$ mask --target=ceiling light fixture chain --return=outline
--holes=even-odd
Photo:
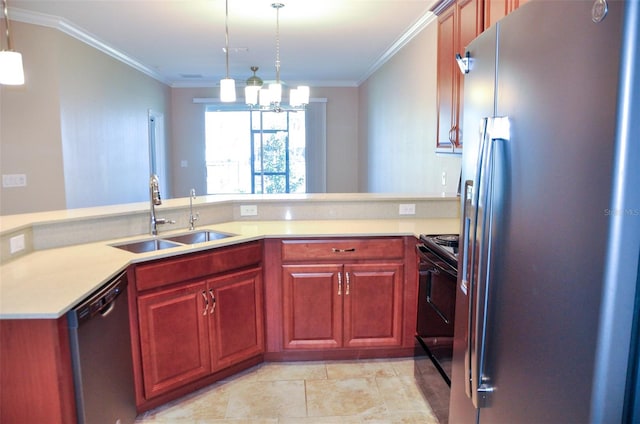
[[[251,108],[258,107],[262,110],[268,110],[278,112],[289,110],[304,110],[309,102],[309,86],[299,86],[289,91],[289,106],[284,107],[281,105],[282,93],[282,83],[280,77],[280,70],[281,66],[280,57],[280,33],[279,10],[284,7],[284,3],[271,3],[272,8],[276,9],[276,79],[275,83],[271,83],[268,88],[261,88],[263,85],[261,79],[255,75],[257,67],[250,67],[254,75],[247,80],[247,85],[245,89],[245,101]]]
[[[2,0],[4,20],[6,24],[5,35],[7,42],[7,50],[0,50],[0,84],[7,85],[24,85],[24,72],[21,53],[13,51],[12,40],[10,34],[10,22],[8,16],[8,7],[7,0]]]
[[[284,7],[284,3],[272,3],[272,7],[276,9],[276,59],[275,63],[276,71],[276,82],[280,84],[280,37],[279,16],[279,12],[280,8]]]
[[[229,76],[229,36],[228,15],[229,15],[228,8],[228,0],[225,0],[225,42],[226,64],[226,77],[228,80]]]
[[[3,0],[3,12],[5,23],[5,34],[7,42],[7,49],[8,51],[12,51],[12,44],[10,34],[10,23],[8,17],[8,8],[7,1]]]

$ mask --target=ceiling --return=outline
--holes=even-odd
[[[12,20],[53,27],[96,47],[126,62],[145,73],[169,85],[176,87],[215,86],[225,75],[225,0],[9,0],[9,16]],[[363,81],[435,17],[428,11],[437,0],[282,0],[285,6],[280,9],[280,43],[281,79],[290,85],[305,84],[313,86],[357,86]],[[251,75],[250,66],[259,66],[258,76],[266,81],[275,79],[276,33],[276,9],[270,7],[274,0],[228,0],[229,16],[228,20],[230,76],[240,85]],[[19,50],[19,40],[13,38],[15,48]]]

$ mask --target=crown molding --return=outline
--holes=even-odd
[[[12,20],[56,29],[120,61],[162,83],[167,85],[171,84],[162,75],[119,50],[112,47],[87,31],[75,25],[60,17],[29,11],[17,8],[12,8],[11,11]]]
[[[34,12],[18,8],[11,8],[10,13],[14,21],[54,28],[118,60],[160,82],[173,88],[216,87],[218,82],[192,81],[169,81],[157,72],[119,50],[112,47],[87,31],[71,23],[65,19],[56,16]],[[314,84],[307,81],[306,85],[320,87],[358,87],[395,55],[399,51],[434,20],[438,17],[431,11],[427,11],[378,58],[358,81],[319,81]]]
[[[365,82],[368,78],[388,61],[425,28],[438,17],[432,11],[428,11],[423,15],[403,34],[393,43],[387,51],[380,56],[357,83],[358,86]]]

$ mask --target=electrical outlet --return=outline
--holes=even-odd
[[[257,205],[241,205],[240,208],[240,215],[243,216],[254,216],[258,215],[258,212]]]
[[[19,187],[25,187],[27,184],[26,174],[2,174],[2,185],[4,188]]]
[[[415,204],[400,204],[399,207],[399,215],[415,215]]]
[[[21,234],[10,238],[10,254],[12,254],[16,253],[25,249],[25,238],[24,234]]]

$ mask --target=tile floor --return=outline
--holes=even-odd
[[[353,424],[429,423],[439,424],[437,415],[423,396],[416,380],[421,379],[422,383],[438,373],[426,357],[375,360],[268,363],[261,364],[228,379],[214,384],[182,398],[140,415],[135,424],[168,423],[182,424],[191,423],[264,424],[346,423]]]

